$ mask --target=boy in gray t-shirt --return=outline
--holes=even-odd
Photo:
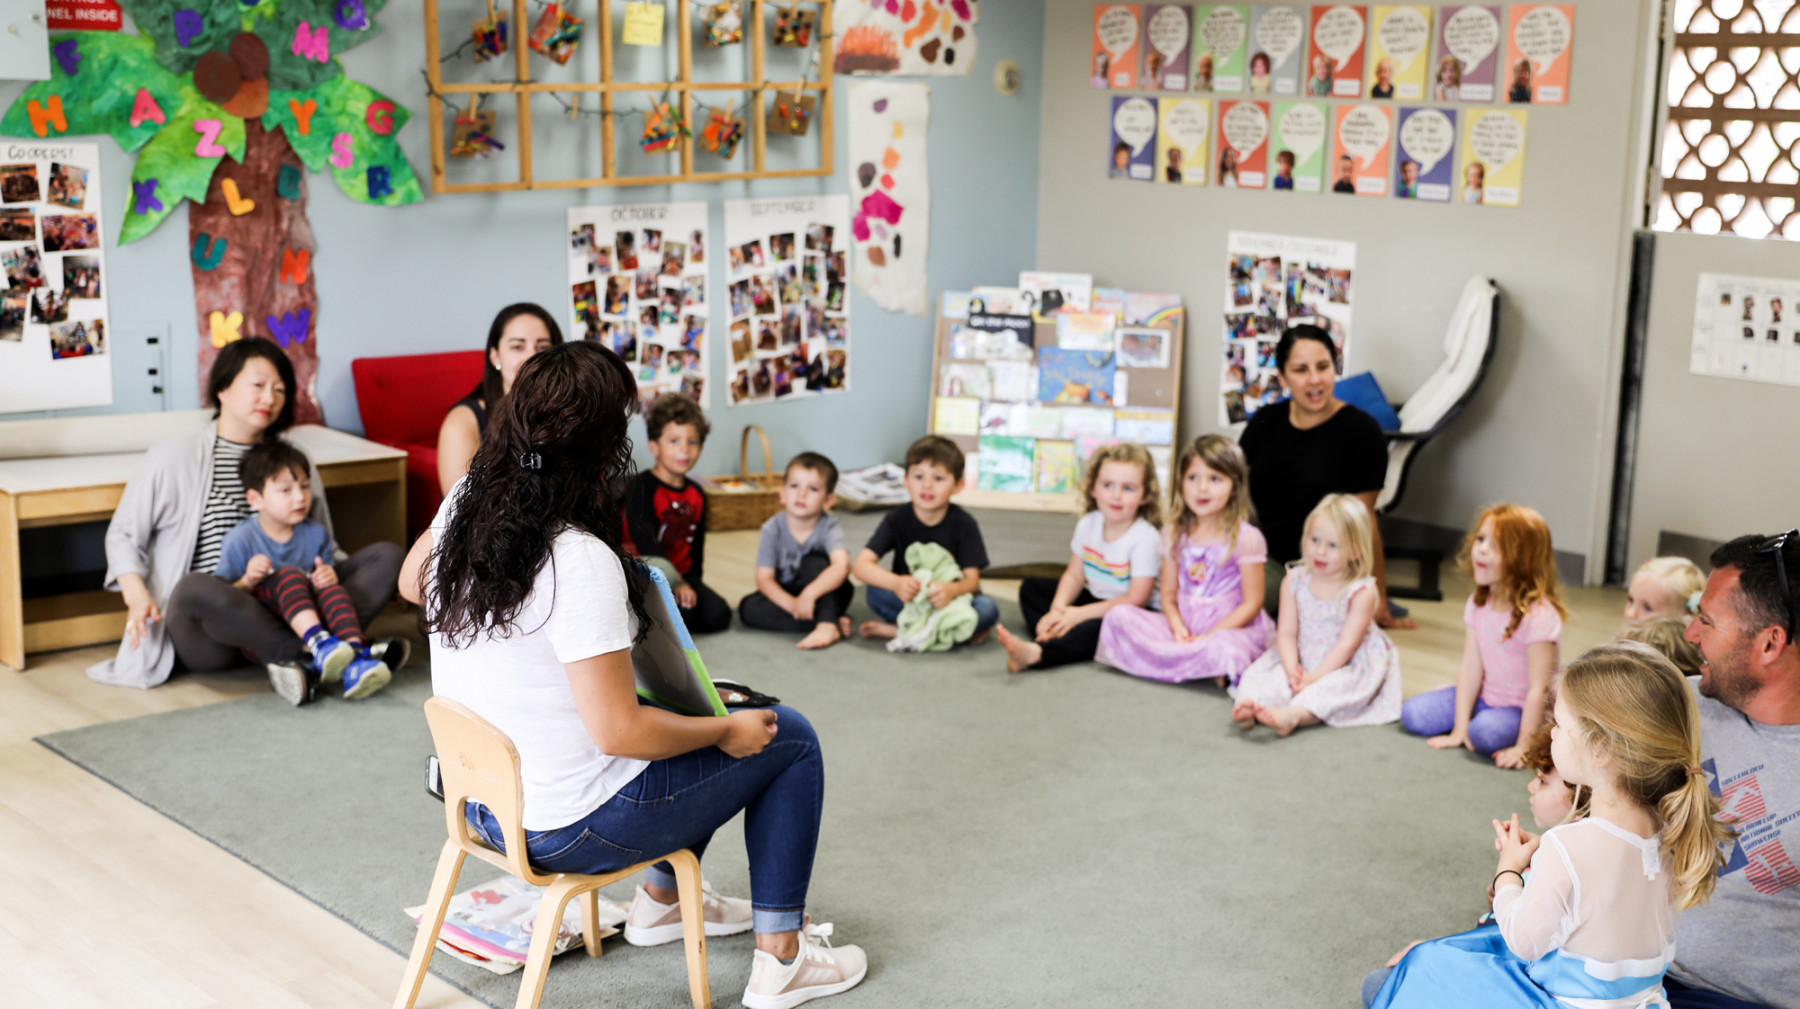
[[[802,649],[826,648],[849,633],[848,607],[855,590],[848,580],[850,561],[840,526],[827,510],[835,503],[836,466],[819,453],[804,452],[788,463],[780,495],[783,511],[770,518],[761,529],[756,564],[757,590],[739,603],[740,620],[748,627],[806,635],[797,646]]]

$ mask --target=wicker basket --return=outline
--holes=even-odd
[[[700,480],[708,494],[706,525],[707,531],[727,531],[759,528],[782,508],[778,493],[784,476],[774,471],[769,441],[761,426],[750,424],[743,429],[740,445],[740,471],[739,476]],[[748,459],[749,438],[753,430],[761,442],[764,465],[762,473],[750,473]]]

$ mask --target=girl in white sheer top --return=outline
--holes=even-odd
[[[1421,944],[1403,958],[1374,1001],[1375,1008],[1469,1006],[1610,1009],[1665,1006],[1661,979],[1675,952],[1675,921],[1679,910],[1699,905],[1709,898],[1722,857],[1719,846],[1731,833],[1717,818],[1718,804],[1701,775],[1697,704],[1684,679],[1669,661],[1644,645],[1626,642],[1596,647],[1563,670],[1554,710],[1552,757],[1564,781],[1592,788],[1588,817],[1533,836],[1513,820],[1495,824],[1500,855],[1494,887],[1495,925]]]

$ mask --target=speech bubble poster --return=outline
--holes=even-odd
[[[1251,9],[1248,67],[1249,93],[1260,95],[1298,96],[1300,88],[1308,24],[1305,8],[1290,6],[1256,6]]]
[[[1304,93],[1311,97],[1360,97],[1363,92],[1363,71],[1367,18],[1366,7],[1335,5],[1312,7]]]
[[[1265,184],[1270,126],[1270,103],[1258,101],[1220,101],[1217,186],[1261,189]]]
[[[1268,188],[1272,190],[1317,193],[1321,191],[1327,134],[1330,121],[1328,108],[1321,102],[1281,102],[1274,104],[1270,148],[1273,160],[1270,171]]]
[[[1521,204],[1523,169],[1529,114],[1523,109],[1469,110],[1462,137],[1462,203],[1515,207]]]
[[[1419,100],[1425,98],[1425,87],[1430,65],[1429,54],[1431,38],[1432,8],[1424,6],[1374,6],[1371,11],[1367,64],[1367,96],[1373,99]]]
[[[1566,104],[1573,33],[1574,7],[1569,5],[1516,5],[1509,8],[1507,44],[1508,103]]]
[[[1142,28],[1142,8],[1137,5],[1104,4],[1096,6],[1092,50],[1091,77],[1091,87],[1133,90],[1137,88]]]
[[[1395,198],[1433,202],[1450,202],[1454,190],[1458,111],[1454,109],[1403,107],[1399,111],[1395,148]]]
[[[1193,90],[1199,92],[1242,93],[1245,89],[1245,70],[1249,33],[1249,7],[1245,5],[1217,5],[1195,7],[1195,30],[1193,46],[1196,52],[1193,79]]]
[[[1486,102],[1494,100],[1501,26],[1500,6],[1446,6],[1439,8],[1438,48],[1436,53],[1431,99],[1440,102],[1457,101]]]
[[[1335,106],[1331,173],[1333,193],[1383,197],[1389,195],[1388,168],[1393,127],[1393,109],[1389,106],[1369,104]]]
[[[1158,100],[1158,124],[1156,148],[1156,181],[1193,185],[1206,185],[1208,173],[1208,140],[1210,129],[1211,102],[1207,99],[1163,97]]]
[[[1143,54],[1143,71],[1140,82],[1141,89],[1148,90],[1187,91],[1189,55],[1192,22],[1191,8],[1185,5],[1151,4],[1143,7],[1144,32],[1141,47]]]
[[[1154,163],[1156,154],[1157,110],[1152,99],[1132,96],[1115,96],[1111,103],[1110,144],[1108,178],[1151,182],[1154,176]]]

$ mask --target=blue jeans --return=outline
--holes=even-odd
[[[893,591],[870,585],[865,588],[866,603],[884,622],[895,623],[905,605]],[[978,621],[975,633],[979,634],[988,630],[998,623],[1000,614],[996,602],[985,594],[978,592],[969,597],[977,615]]]
[[[652,763],[604,804],[580,820],[557,829],[525,832],[530,863],[545,871],[595,874],[616,871],[643,860],[646,853],[662,855],[685,847],[701,858],[714,832],[742,809],[745,813],[745,839],[749,862],[755,932],[764,933],[794,931],[802,928],[806,896],[816,850],[822,808],[823,768],[818,739],[810,723],[796,709],[776,705],[778,733],[760,754],[737,760],[712,746]],[[485,806],[471,803],[466,814],[473,829],[496,850],[504,850],[499,824]],[[665,861],[647,871],[648,882],[673,890],[677,882]]]
[[[1475,750],[1485,756],[1520,742],[1522,708],[1509,706],[1494,707],[1477,698],[1468,729],[1468,737]],[[1443,735],[1453,731],[1456,712],[1456,687],[1452,685],[1414,696],[1403,703],[1401,721],[1407,731],[1416,735],[1429,736]]]

